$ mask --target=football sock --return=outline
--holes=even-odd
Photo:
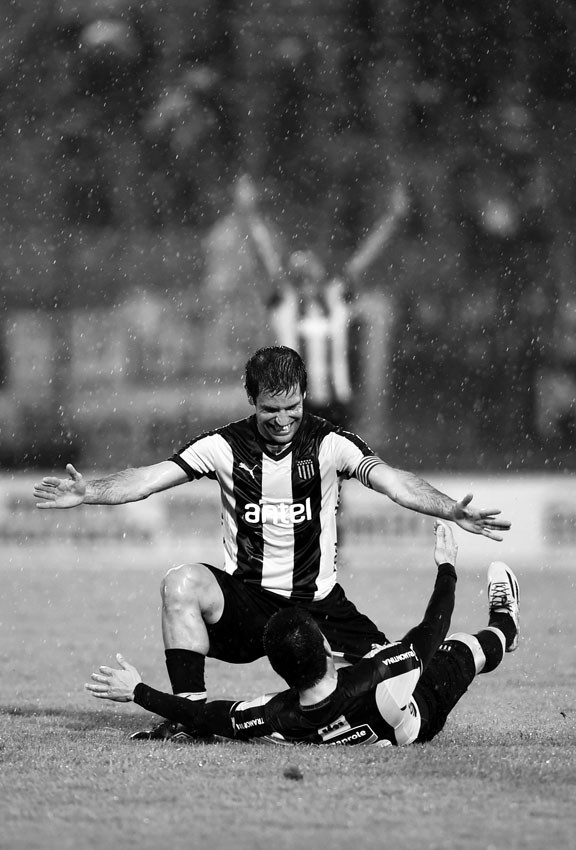
[[[485,673],[493,671],[501,662],[503,658],[507,638],[502,629],[489,626],[475,635],[482,649],[486,658],[486,664],[480,672]]]
[[[497,611],[490,614],[489,627],[494,627],[501,631],[504,635],[507,647],[511,644],[517,633],[517,627],[511,615],[505,611]]]
[[[206,700],[206,691],[204,675],[205,665],[205,656],[195,651],[179,648],[165,649],[166,665],[173,693],[193,700]]]

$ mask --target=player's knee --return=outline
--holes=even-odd
[[[176,609],[199,605],[209,586],[214,580],[212,575],[206,567],[200,564],[184,564],[170,569],[163,579],[161,586],[161,596],[165,608]]]
[[[454,633],[449,635],[446,642],[455,641],[467,646],[471,653],[474,661],[475,670],[476,674],[482,672],[486,663],[486,658],[481,645],[476,636],[466,633]]]

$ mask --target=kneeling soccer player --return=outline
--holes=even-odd
[[[280,611],[271,618],[265,631],[265,648],[272,667],[289,684],[289,689],[277,694],[268,694],[249,701],[215,700],[199,706],[175,695],[161,693],[143,684],[137,670],[118,655],[121,670],[103,666],[86,687],[98,698],[135,702],[181,726],[168,740],[185,740],[214,735],[242,741],[260,739],[279,743],[403,745],[430,740],[442,729],[449,714],[478,673],[490,672],[499,665],[505,652],[512,652],[518,645],[518,583],[511,569],[501,562],[491,563],[488,572],[489,625],[476,634],[456,633],[445,639],[454,603],[456,545],[450,528],[437,522],[435,556],[438,567],[437,579],[423,620],[400,641],[375,648],[355,665],[337,670],[329,644],[309,613],[297,608]]]

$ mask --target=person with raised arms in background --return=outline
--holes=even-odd
[[[154,689],[143,683],[137,669],[118,654],[119,669],[102,665],[85,687],[97,698],[137,704],[166,718],[180,729],[172,740],[189,741],[214,736],[243,741],[261,739],[268,742],[346,745],[373,744],[401,746],[430,740],[442,730],[447,718],[478,673],[492,672],[501,662],[505,652],[513,652],[518,646],[519,605],[518,583],[511,569],[502,562],[493,562],[488,569],[489,625],[475,634],[458,632],[445,639],[454,607],[456,579],[455,567],[457,548],[451,528],[436,521],[434,558],[438,568],[435,584],[422,621],[397,642],[376,646],[354,665],[337,670],[331,647],[313,617],[301,607],[281,610],[272,616],[264,631],[264,648],[272,667],[287,683],[290,689],[248,700],[217,700],[199,704]]]
[[[363,288],[361,282],[364,275],[391,242],[410,210],[409,193],[401,180],[396,181],[391,190],[387,208],[361,240],[337,274],[330,274],[318,252],[309,248],[289,252],[259,209],[256,185],[245,173],[237,181],[236,206],[240,212],[255,257],[267,280],[265,304],[274,345],[286,345],[300,353],[307,365],[308,375],[307,410],[346,428],[352,427],[353,413],[358,411],[354,390],[354,372],[359,368],[358,353],[353,336],[359,317],[358,310]]]
[[[352,478],[406,508],[455,523],[464,530],[499,541],[511,523],[498,517],[500,510],[472,508],[472,493],[456,501],[413,473],[389,466],[358,436],[304,411],[308,376],[302,358],[291,348],[276,346],[256,350],[245,367],[245,389],[255,414],[194,438],[169,459],[149,466],[128,469],[88,481],[69,463],[67,478],[45,477],[33,488],[39,509],[73,508],[82,505],[113,505],[134,502],[201,477],[214,478],[220,487],[224,546],[224,569],[203,563],[188,563],[169,569],[162,582],[162,628],[168,676],[174,693],[192,700],[206,700],[205,660],[207,656],[231,663],[247,663],[264,656],[263,636],[266,623],[276,611],[297,605],[306,609],[321,627],[337,659],[344,664],[358,660],[374,646],[388,642],[383,632],[349,600],[337,579],[337,535],[336,518],[342,480]],[[160,739],[175,733],[171,723],[163,722],[140,734]]]

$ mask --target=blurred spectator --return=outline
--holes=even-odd
[[[276,342],[299,351],[309,365],[308,374],[309,410],[340,425],[348,423],[348,406],[352,398],[350,367],[349,328],[351,321],[351,297],[342,279],[328,278],[324,266],[313,251],[296,251],[289,256],[287,262],[287,278],[269,299],[268,306],[272,331]]]
[[[561,293],[556,309],[556,318],[550,346],[551,352],[548,361],[538,373],[536,387],[536,425],[540,438],[559,448],[573,451],[576,445],[576,293]]]
[[[576,371],[571,371],[567,369],[552,369],[546,368],[541,371],[537,378],[536,395],[537,401],[536,424],[540,438],[553,446],[560,448],[573,450],[576,445]]]
[[[266,344],[269,335],[264,304],[264,295],[267,284],[251,247],[249,232],[251,225],[246,210],[251,203],[252,185],[246,178],[239,178],[230,189],[231,196],[227,214],[220,217],[207,232],[203,240],[205,258],[203,279],[202,310],[206,350],[206,367],[210,361],[210,370],[230,378],[241,370],[253,346]],[[191,288],[191,298],[198,298],[197,289]]]
[[[225,204],[228,184],[226,177],[227,168],[233,156],[234,142],[228,131],[227,112],[223,98],[221,74],[208,64],[197,63],[192,65],[161,92],[142,120],[142,130],[145,142],[156,218],[161,224],[170,221],[178,224],[189,223],[201,225],[211,224]]]
[[[339,424],[351,427],[349,405],[353,398],[351,351],[351,329],[357,316],[356,303],[363,274],[382,251],[392,237],[399,222],[408,213],[408,200],[405,188],[399,183],[393,191],[390,207],[378,221],[337,275],[329,275],[318,254],[311,249],[294,251],[284,258],[281,242],[258,212],[256,192],[249,178],[245,175],[241,180],[242,191],[240,197],[246,216],[246,223],[256,254],[267,275],[269,287],[266,297],[270,325],[274,343],[288,346],[298,351],[307,360],[309,373],[308,404],[310,411]]]

